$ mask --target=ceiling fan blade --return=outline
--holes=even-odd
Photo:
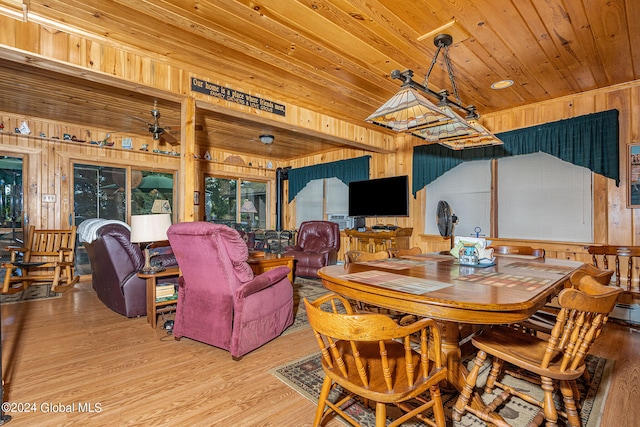
[[[178,145],[179,143],[179,141],[172,135],[169,133],[165,132],[163,133],[162,133],[160,137],[161,141],[167,142],[172,145]]]
[[[131,119],[142,122],[143,123],[148,126],[152,126],[154,124],[150,124],[148,121],[148,120],[135,116],[131,116],[130,115]]]
[[[181,125],[171,125],[173,126],[168,126],[164,128],[166,129],[170,129],[175,131],[179,131],[182,127]],[[204,130],[204,129],[203,125],[197,125],[199,124],[195,125],[195,129],[196,131],[200,131]]]

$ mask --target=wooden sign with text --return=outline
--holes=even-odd
[[[227,101],[233,102],[250,107],[282,116],[286,116],[286,109],[285,105],[281,104],[225,87],[196,78],[191,78],[191,90],[197,92],[203,93],[207,95],[223,99]]]

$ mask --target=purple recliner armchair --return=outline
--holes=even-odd
[[[239,358],[280,335],[293,321],[293,287],[287,276],[290,270],[286,266],[277,267],[255,277],[248,263],[248,247],[237,231],[225,225],[205,222],[185,222],[172,225],[166,233],[182,273],[179,283],[178,302],[173,333],[176,339],[186,337],[230,351],[233,358]]]
[[[338,224],[333,222],[325,221],[306,221],[300,225],[297,237],[297,242],[295,246],[287,246],[285,249],[285,255],[295,256],[295,275],[299,276],[312,277],[317,278],[319,269],[328,265],[333,265],[337,263],[337,254],[340,248],[340,233]]]
[[[144,316],[146,312],[146,286],[145,279],[138,278],[137,273],[144,265],[144,255],[137,243],[131,243],[129,227],[126,223],[111,220],[89,219],[78,226],[78,235],[85,248],[90,260],[92,272],[92,286],[100,300],[112,310],[128,317]],[[161,265],[165,267],[173,267],[177,265],[175,258],[168,247],[162,255],[152,258],[154,264]],[[174,279],[159,279],[160,283],[173,281]]]

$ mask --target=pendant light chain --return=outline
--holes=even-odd
[[[451,83],[453,94],[458,103],[462,104],[459,94],[457,86],[454,75],[453,68],[449,55],[449,45],[441,42],[437,46],[437,50],[432,60],[429,68],[425,76],[423,83],[423,87],[428,87],[428,81],[431,73],[437,61],[439,54],[444,46],[444,61],[448,74]]]
[[[428,88],[428,80],[433,69],[435,65],[441,49],[442,45],[438,44],[437,50],[433,58],[429,68],[426,74],[424,79],[423,86]]]
[[[457,85],[455,79],[452,65],[450,60],[449,53],[449,45],[445,46],[444,57],[445,64],[447,68],[453,91],[453,94],[458,103],[462,104],[461,100],[459,96]]]

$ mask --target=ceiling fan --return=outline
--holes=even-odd
[[[177,139],[167,131],[171,129],[169,126],[165,127],[161,127],[159,124],[160,112],[157,108],[157,102],[154,101],[154,106],[151,112],[153,119],[153,123],[147,123],[148,129],[152,136],[154,140],[159,140],[163,142],[167,142],[172,145],[176,145],[179,143]]]
[[[134,116],[135,119],[145,122],[146,126],[151,134],[154,140],[158,140],[163,143],[166,142],[172,145],[179,145],[179,140],[168,131],[179,128],[179,126],[174,127],[166,126],[161,126],[159,122],[161,115],[160,111],[157,107],[157,101],[154,101],[154,108],[150,111],[154,121],[150,123],[143,119]],[[203,125],[196,125],[194,130],[198,131],[203,130]]]

